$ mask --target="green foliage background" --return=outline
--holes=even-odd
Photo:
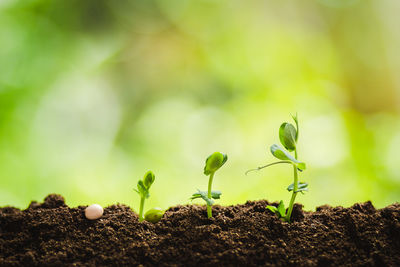
[[[64,195],[69,205],[125,203],[138,210],[139,198],[132,189],[147,170],[152,169],[157,176],[145,209],[155,206],[165,207],[188,202],[190,195],[198,189],[206,190],[208,178],[203,174],[204,160],[214,151],[226,152],[230,159],[216,175],[213,188],[223,192],[219,204],[232,204],[261,199],[290,201],[286,188],[292,181],[292,169],[287,166],[276,166],[244,176],[244,171],[273,161],[268,146],[279,142],[278,129],[282,121],[290,121],[290,114],[298,112],[300,125],[299,158],[307,163],[308,168],[299,179],[308,182],[310,191],[296,199],[309,209],[325,204],[349,206],[355,202],[371,200],[378,208],[400,200],[400,78],[400,38],[399,17],[400,1],[342,0],[297,1],[167,0],[140,1],[72,0],[1,0],[0,8],[0,206],[11,205],[25,208],[31,200],[42,200],[47,194],[55,192]]]

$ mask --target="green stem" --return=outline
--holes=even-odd
[[[294,174],[294,186],[290,202],[288,209],[288,212],[285,219],[288,222],[290,222],[292,212],[296,196],[297,196],[298,184],[298,173],[297,168],[294,164],[293,166]],[[297,160],[298,156],[297,153],[297,149],[295,149],[295,157]]]
[[[213,171],[210,175],[208,186],[208,196],[207,196],[210,200],[212,196],[211,194],[211,191],[212,183],[214,175],[214,173]],[[208,205],[207,203],[207,214],[208,218],[211,218],[212,216],[212,212],[211,205]]]
[[[282,160],[284,161],[280,161],[272,163],[259,167],[255,168],[256,169],[251,169],[245,172],[247,173],[244,174],[248,175],[247,174],[252,171],[257,171],[262,169],[273,165],[286,163],[288,164],[292,164],[293,166],[293,162],[288,160]]]
[[[140,222],[144,220],[143,213],[144,209],[144,205],[145,199],[144,197],[141,197],[140,205],[139,216],[139,220]]]
[[[298,175],[296,166],[293,166],[294,172],[294,187],[292,195],[289,206],[287,215],[286,216],[286,221],[289,222],[290,222],[292,212],[295,199],[297,194],[298,186]]]

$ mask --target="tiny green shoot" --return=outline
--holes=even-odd
[[[143,179],[138,181],[137,185],[137,189],[133,189],[139,194],[140,198],[139,221],[141,222],[145,219],[143,215],[145,199],[149,198],[150,194],[149,195],[149,190],[155,179],[155,174],[151,171],[149,171],[145,174]]]
[[[156,223],[161,220],[162,216],[163,216],[165,211],[162,209],[158,207],[156,207],[147,211],[144,216],[145,220],[152,223]]]
[[[199,190],[191,196],[191,200],[199,198],[203,199],[206,203],[207,207],[207,217],[210,218],[212,217],[212,209],[211,207],[214,203],[214,199],[219,199],[222,193],[219,191],[212,191],[212,183],[214,175],[217,170],[224,165],[227,160],[227,155],[219,152],[215,152],[209,156],[206,160],[204,169],[204,173],[207,177],[209,174],[208,191],[201,191]]]
[[[298,156],[297,143],[299,135],[299,128],[297,114],[292,117],[295,122],[296,126],[286,122],[282,124],[279,129],[279,137],[280,141],[284,148],[283,148],[276,144],[273,144],[270,148],[271,154],[280,161],[275,162],[247,171],[246,173],[253,171],[257,171],[270,166],[278,164],[289,164],[293,166],[293,177],[294,182],[287,187],[287,190],[292,193],[291,199],[289,205],[287,213],[283,201],[280,201],[277,207],[273,206],[267,206],[267,209],[273,212],[280,218],[285,221],[290,222],[293,208],[296,196],[300,191],[303,195],[305,191],[308,191],[308,184],[304,182],[298,182],[298,171],[302,172],[302,171],[306,169],[306,164],[298,160]],[[294,156],[290,153],[290,152],[294,152]]]
[[[281,200],[277,207],[273,206],[267,206],[267,210],[268,209],[274,213],[280,218],[284,218],[286,214],[285,214],[286,212],[283,201]]]

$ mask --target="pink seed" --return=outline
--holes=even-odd
[[[85,215],[87,219],[91,220],[95,220],[100,218],[103,214],[103,208],[99,205],[97,204],[93,204],[89,206],[85,209]]]

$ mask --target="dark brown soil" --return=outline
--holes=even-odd
[[[62,197],[58,195],[49,195],[41,205],[33,201],[25,211],[10,207],[0,208],[0,266],[120,266],[124,265],[163,266],[319,266],[400,266],[400,204],[394,204],[377,211],[370,202],[355,205],[349,208],[322,206],[315,212],[303,212],[300,205],[295,206],[294,217],[295,221],[291,224],[280,221],[269,211],[265,209],[268,201],[250,201],[245,204],[226,207],[213,206],[213,219],[207,219],[205,206],[186,205],[169,208],[159,223],[138,222],[138,216],[129,207],[122,205],[113,205],[105,209],[105,213],[101,219],[94,221],[87,220],[84,215],[84,205],[73,209],[66,206]]]

